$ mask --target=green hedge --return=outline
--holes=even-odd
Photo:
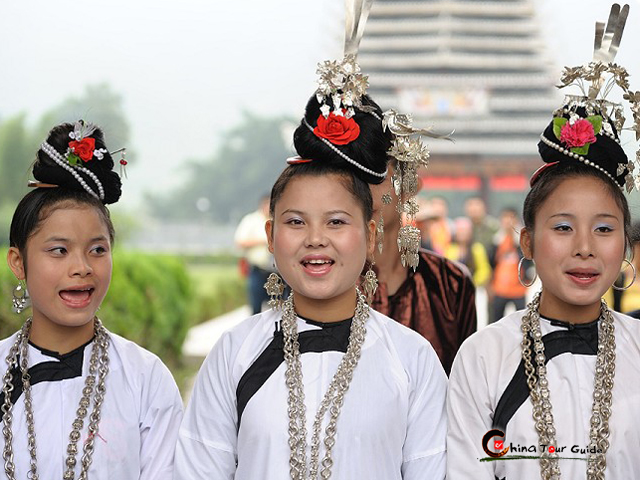
[[[114,269],[109,291],[99,312],[99,316],[110,330],[133,341],[157,354],[171,367],[179,362],[182,344],[192,321],[194,309],[193,299],[194,295],[190,278],[183,262],[174,256],[149,254],[136,252],[115,252],[114,257]]]
[[[194,304],[194,292],[191,279],[183,262],[176,257],[165,255],[154,255],[142,253],[115,251],[114,256],[114,266],[112,279],[109,291],[98,313],[106,326],[113,332],[121,335],[156,353],[171,367],[179,364],[181,348],[188,329],[193,323],[193,315],[197,309]],[[2,338],[9,336],[19,328],[30,311],[17,315],[11,311],[11,297],[16,281],[8,267],[2,266],[0,270],[0,291],[2,300],[0,304],[0,334]],[[6,249],[0,249],[1,263],[6,257]]]
[[[17,283],[16,279],[7,265],[5,260],[7,251],[6,249],[0,249],[0,338],[5,338],[11,335],[20,328],[22,324],[29,314],[29,310],[17,316],[12,310],[12,292]]]
[[[215,264],[207,262],[188,264],[188,270],[194,284],[196,309],[193,324],[201,323],[230,311],[247,303],[246,280],[240,275],[236,260],[235,264]]]

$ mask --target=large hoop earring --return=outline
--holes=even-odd
[[[612,284],[612,288],[618,291],[625,291],[631,287],[634,283],[636,279],[636,275],[637,275],[636,269],[632,262],[626,259],[623,260],[628,263],[628,265],[632,268],[633,272],[633,276],[632,280],[629,284],[629,285],[622,287],[618,287],[614,284],[613,286]]]
[[[526,284],[523,280],[522,272],[521,272],[524,260],[526,259],[525,257],[521,257],[518,264],[518,268],[517,270],[519,283],[524,287],[527,288],[531,287],[535,282],[537,279],[537,271],[533,279],[530,283]],[[534,264],[534,268],[535,267],[535,263],[532,258],[531,260]]]

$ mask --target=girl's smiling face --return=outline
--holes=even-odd
[[[577,176],[568,178],[558,185],[540,207],[535,215],[535,225],[533,233],[523,229],[521,237],[521,246],[526,257],[534,259],[536,270],[543,284],[540,311],[542,315],[576,323],[591,321],[598,317],[600,309],[600,298],[611,286],[619,274],[625,251],[625,241],[623,213],[603,181],[592,176]]]
[[[372,256],[375,223],[364,219],[363,208],[344,185],[345,179],[336,174],[317,176],[302,175],[291,179],[275,206],[274,219],[267,222],[267,234],[269,241],[269,249],[273,253],[278,269],[295,294],[296,311],[301,315],[313,318],[320,312],[326,312],[325,321],[344,319],[352,315],[355,304],[355,286],[362,271],[367,258]]]
[[[28,238],[25,251],[21,252],[15,247],[10,248],[8,255],[8,264],[17,278],[26,280],[28,290],[31,298],[33,319],[33,332],[40,331],[40,335],[73,327],[83,327],[92,333],[92,321],[109,287],[112,269],[111,247],[108,229],[102,217],[94,208],[82,206],[67,208],[58,208],[54,206],[35,232]]]

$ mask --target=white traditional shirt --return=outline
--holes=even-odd
[[[539,459],[478,461],[488,457],[482,446],[483,437],[490,429],[497,429],[505,433],[503,448],[510,447],[506,455],[540,456],[541,450],[532,415],[532,407],[522,360],[521,344],[522,340],[521,319],[525,311],[518,311],[479,331],[464,342],[454,361],[449,383],[448,404],[449,431],[447,440],[448,456],[448,479],[507,480],[531,480],[540,478]],[[554,447],[559,456],[570,458],[558,461],[563,479],[586,479],[586,461],[593,397],[595,366],[598,341],[598,321],[582,325],[573,325],[563,322],[541,318],[541,328],[547,361],[547,374],[557,443]],[[628,480],[640,476],[640,321],[614,311],[614,320],[616,351],[615,372],[610,420],[610,446],[607,452],[605,478],[609,480]],[[494,453],[494,441],[500,441],[501,437],[491,438],[487,447]]]
[[[102,407],[98,434],[94,440],[94,451],[88,475],[89,480],[171,480],[173,476],[173,460],[177,434],[182,416],[182,404],[178,390],[171,374],[158,357],[120,336],[110,333],[109,370],[105,380],[106,392]],[[60,480],[64,473],[67,446],[89,368],[89,363],[94,343],[90,342],[64,355],[29,345],[29,371],[31,375],[33,410],[36,436],[38,473],[41,480]],[[14,371],[15,396],[13,410],[13,448],[17,479],[27,478],[30,457],[27,445],[27,431],[20,371]],[[76,479],[81,469],[82,449],[87,438],[93,402],[85,419],[78,446]],[[0,358],[4,362],[3,373],[8,366],[4,361],[16,339],[16,334],[0,342]],[[0,468],[0,478],[5,478],[4,469]],[[0,395],[0,406],[4,400],[4,395]]]
[[[337,423],[336,441],[331,454],[334,463],[331,478],[338,480],[392,480],[443,479],[445,475],[446,414],[445,410],[446,376],[432,346],[421,335],[372,310],[367,322],[365,342]],[[176,454],[176,479],[257,480],[281,480],[289,478],[288,392],[284,377],[283,337],[280,327],[281,312],[268,311],[251,317],[224,335],[214,347],[201,368],[180,432]],[[347,348],[351,320],[325,324],[297,318],[307,418],[307,464],[315,414]],[[322,439],[329,415],[328,411],[322,426]],[[320,460],[326,453],[321,443]]]

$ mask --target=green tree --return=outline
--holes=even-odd
[[[65,122],[74,122],[80,118],[100,126],[105,135],[109,148],[114,150],[126,145],[130,139],[130,127],[124,109],[122,96],[114,91],[107,83],[88,85],[80,96],[67,99],[44,114],[38,124],[36,133],[44,139],[52,126]]]
[[[35,158],[35,153],[37,149],[37,141],[33,139],[25,124],[25,114],[20,114],[6,120],[0,124],[0,205],[10,203],[14,204],[27,192],[27,180],[31,163]]]
[[[214,221],[226,223],[237,221],[242,215],[256,208],[262,196],[269,193],[271,187],[279,174],[286,166],[285,159],[292,155],[291,141],[284,138],[291,138],[294,124],[290,119],[283,117],[270,118],[262,117],[245,112],[242,121],[224,134],[221,146],[213,156],[203,161],[193,161],[185,166],[189,170],[187,182],[171,194],[164,197],[148,195],[147,200],[153,212],[159,217],[177,219],[206,217]],[[202,212],[198,208],[198,204],[202,205],[202,198],[209,208]]]

